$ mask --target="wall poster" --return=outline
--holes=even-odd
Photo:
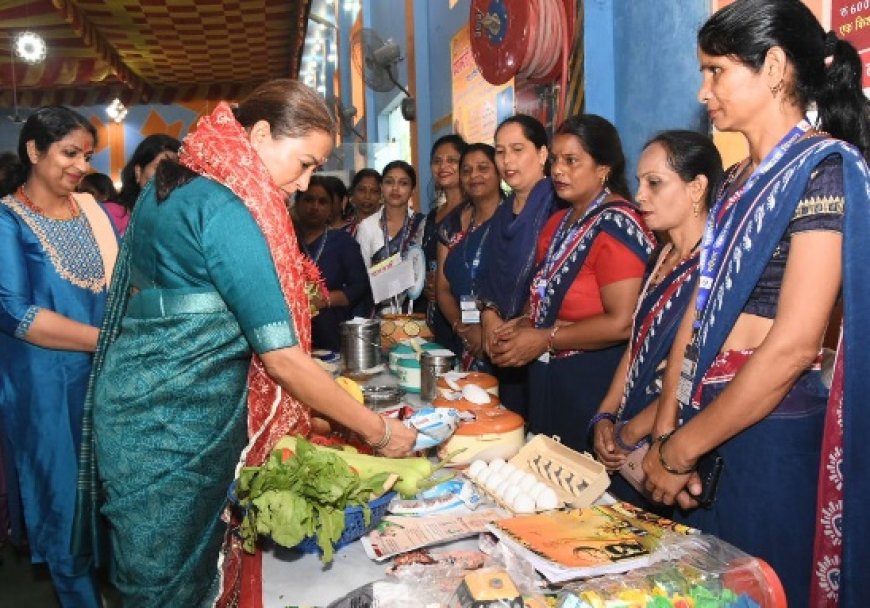
[[[503,85],[492,85],[483,78],[473,56],[467,24],[460,29],[451,41],[452,104],[453,112],[453,131],[459,134],[468,142],[492,143],[495,130],[500,121],[514,113],[514,86],[513,78]]]

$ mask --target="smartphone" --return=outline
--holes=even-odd
[[[698,501],[700,506],[706,509],[711,508],[715,501],[719,483],[724,467],[724,459],[715,450],[705,455],[698,461],[696,470],[701,480],[702,488],[700,494],[691,496]]]

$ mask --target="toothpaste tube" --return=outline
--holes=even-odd
[[[445,512],[461,507],[466,507],[473,510],[481,503],[481,497],[472,483],[467,480],[452,479],[420,493],[417,498],[409,500],[393,500],[389,507],[390,512],[399,515],[426,515]]]

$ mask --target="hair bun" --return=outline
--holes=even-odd
[[[824,45],[824,53],[826,57],[833,55],[835,51],[837,43],[840,41],[834,31],[828,31],[825,36]]]

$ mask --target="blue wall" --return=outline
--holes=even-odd
[[[144,137],[142,131],[148,121],[153,125],[156,114],[167,126],[181,122],[180,138],[184,137],[198,116],[196,112],[179,105],[152,104],[132,106],[123,123],[123,138],[124,148],[123,155],[126,160],[131,156],[135,148]],[[17,151],[19,135],[22,125],[3,118],[9,111],[0,108],[0,151]],[[110,170],[109,148],[105,147],[93,156],[91,164],[95,171],[109,174]],[[95,116],[104,124],[109,122],[104,105],[74,108],[88,120]],[[30,110],[22,110],[22,116],[29,116]],[[105,138],[104,133],[100,138]]]
[[[653,133],[666,128],[706,129],[705,116],[695,97],[699,79],[695,49],[695,36],[698,28],[709,14],[709,0],[585,0],[584,31],[585,43],[586,111],[603,115],[615,123],[621,133],[628,160],[627,169],[630,183],[643,144]],[[421,202],[425,209],[431,188],[427,161],[432,141],[453,129],[449,123],[436,128],[434,124],[452,112],[450,40],[468,20],[470,0],[459,0],[451,10],[447,1],[414,0],[414,35],[417,57],[417,109],[418,149]],[[364,23],[380,32],[384,38],[391,36],[404,47],[406,38],[404,2],[400,0],[364,2]],[[378,134],[377,115],[396,103],[396,91],[386,94],[368,94],[369,133]],[[406,79],[406,65],[400,65],[400,78]]]
[[[643,143],[659,130],[674,128],[682,128],[707,131],[706,115],[695,97],[701,79],[696,54],[696,33],[709,14],[709,0],[647,0],[640,2],[615,0],[587,0],[588,9],[604,4],[612,5],[613,65],[610,78],[601,70],[587,78],[587,90],[591,93],[601,86],[614,92],[612,107],[602,95],[590,96],[586,111],[603,114],[614,121],[621,135],[627,158],[627,173],[631,184]],[[588,40],[596,34],[599,24],[587,21],[585,32]],[[606,24],[601,24],[601,29],[606,30]]]

